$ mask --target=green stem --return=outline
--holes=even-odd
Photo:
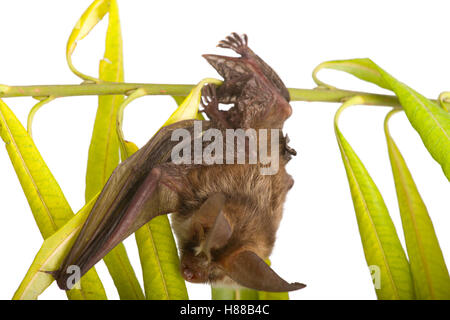
[[[113,95],[115,94],[128,95],[137,89],[142,88],[149,95],[160,95],[187,96],[194,85],[178,84],[155,84],[131,83],[99,82],[101,83],[85,83],[78,85],[44,85],[22,86],[12,86],[0,85],[0,98],[13,97],[23,97],[27,96],[38,97],[47,97],[49,96],[58,97],[92,95]],[[398,99],[394,96],[353,91],[348,90],[319,88],[313,89],[302,89],[290,88],[291,100],[296,101],[335,102],[343,102],[355,96],[360,96],[364,98],[365,104],[369,105],[390,106],[400,106]]]

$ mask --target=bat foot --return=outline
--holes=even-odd
[[[216,86],[213,84],[206,84],[202,89],[202,96],[201,103],[204,109],[204,113],[208,116],[209,119],[214,121],[221,126],[226,127],[229,125],[226,117],[226,113],[220,110],[219,109],[219,103],[217,95]]]
[[[202,88],[202,92],[201,103],[206,113],[207,113],[214,110],[218,110],[218,104],[219,106],[217,95],[216,86],[213,84],[207,84]]]
[[[248,38],[246,34],[240,35],[236,34],[238,33],[233,32],[231,35],[226,37],[226,39],[219,42],[218,47],[231,49],[240,54],[244,57],[248,52]]]

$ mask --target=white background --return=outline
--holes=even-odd
[[[394,76],[430,98],[436,98],[441,91],[450,90],[450,77],[448,5],[445,1],[427,1],[427,6],[413,1],[233,1],[118,1],[124,41],[125,81],[130,82],[163,83],[195,83],[205,77],[219,77],[202,57],[203,53],[231,54],[227,50],[215,48],[217,42],[233,31],[248,34],[251,48],[270,64],[289,87],[314,88],[311,73],[315,65],[327,60],[369,57]],[[305,282],[308,288],[290,294],[292,299],[376,299],[371,279],[364,257],[345,173],[333,130],[333,116],[339,104],[293,102],[293,116],[286,122],[285,129],[299,155],[289,163],[288,170],[296,181],[289,194],[272,258],[274,269],[287,280]],[[65,46],[71,30],[91,0],[65,1],[3,1],[0,12],[1,47],[0,54],[0,84],[16,85],[80,83],[79,79],[69,71],[65,59]],[[35,142],[75,211],[83,205],[87,155],[97,102],[97,97],[71,97],[56,100],[39,111],[33,124]],[[5,150],[0,147],[0,298],[10,300],[43,242]],[[432,218],[446,261],[450,263],[449,202],[450,186],[440,167],[431,157],[403,114],[392,118],[391,131],[407,161]],[[360,157],[380,189],[403,243],[403,235],[382,126],[388,108],[361,106],[346,110],[340,121],[341,129]],[[124,128],[125,136],[141,147],[176,107],[171,97],[149,96],[135,101],[126,110]],[[79,71],[96,76],[104,48],[105,20],[100,23],[86,39],[80,42],[73,59]],[[341,88],[359,90],[384,91],[338,72],[325,71],[319,76]],[[9,98],[4,100],[23,122],[35,100],[28,98]],[[101,261],[97,266],[109,297],[118,298],[105,266]],[[210,299],[209,285],[188,285],[191,299]],[[134,236],[125,241],[138,277],[142,279]],[[40,298],[45,299],[65,299],[65,294],[53,284]]]

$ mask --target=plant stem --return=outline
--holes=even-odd
[[[0,98],[15,97],[23,97],[30,96],[38,98],[45,98],[51,96],[56,97],[95,95],[113,95],[115,94],[128,95],[135,90],[141,88],[145,90],[148,95],[160,95],[187,96],[194,85],[178,84],[154,84],[132,83],[101,82],[99,83],[85,83],[78,85],[43,85],[21,86],[12,86],[0,85]],[[296,101],[337,102],[343,102],[357,95],[364,97],[365,104],[369,105],[390,106],[400,106],[398,99],[394,96],[353,91],[336,89],[326,89],[322,88],[310,89],[302,89],[290,88],[291,100]]]

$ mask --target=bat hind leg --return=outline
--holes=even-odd
[[[226,39],[219,42],[218,47],[231,49],[240,54],[243,56],[247,55],[249,53],[248,42],[248,38],[246,34],[240,35],[236,34],[238,33],[233,32],[231,35],[226,37]]]

